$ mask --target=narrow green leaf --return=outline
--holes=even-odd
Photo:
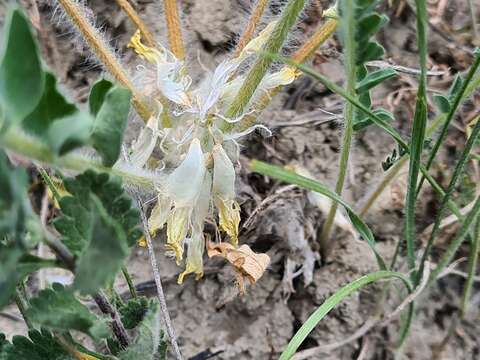
[[[41,290],[38,295],[30,300],[31,307],[27,310],[27,315],[32,321],[55,330],[76,330],[87,334],[93,338],[98,339],[107,337],[109,333],[108,327],[104,322],[99,320],[89,309],[78,300],[76,298],[71,290],[66,288],[59,284],[53,284],[52,288]]]
[[[4,31],[3,46],[0,65],[0,106],[3,110],[4,115],[7,121],[14,123],[18,123],[35,108],[39,101],[43,92],[44,76],[38,50],[37,44],[34,38],[32,30],[26,17],[19,8],[13,7],[7,16]]]
[[[93,146],[100,154],[104,165],[110,167],[114,165],[120,154],[123,137],[127,122],[130,106],[130,102],[131,94],[129,90],[118,87],[113,87],[105,94],[103,102],[97,114],[94,125],[92,137]]]
[[[338,203],[344,207],[349,217],[352,224],[362,237],[368,244],[373,251],[377,259],[380,269],[387,269],[384,261],[380,254],[375,250],[375,240],[372,231],[344,200],[334,192],[330,190],[322,184],[314,180],[302,176],[290,171],[281,168],[277,166],[268,164],[257,160],[252,160],[250,166],[250,170],[273,178],[278,180],[297,185],[303,188],[317,192],[325,196]]]
[[[397,72],[392,69],[388,68],[386,69],[381,69],[370,73],[364,78],[356,84],[356,93],[360,93],[368,91],[382,82],[392,77],[397,75]]]
[[[165,359],[165,354],[160,352],[165,349],[165,342],[163,332],[161,326],[160,307],[157,300],[151,300],[148,307],[148,311],[141,322],[138,326],[138,333],[133,343],[124,351],[117,355],[120,360],[135,360],[139,359],[146,360],[150,360]]]
[[[103,78],[94,84],[90,92],[89,98],[88,103],[89,101],[89,108],[90,112],[93,116],[97,115],[104,101],[105,97],[109,90],[113,87],[113,83]]]
[[[389,271],[378,271],[380,272],[371,273],[351,282],[340,289],[324,301],[324,302],[305,322],[290,341],[286,348],[282,353],[279,360],[289,360],[296,352],[299,347],[310,333],[323,318],[342,301],[351,294],[369,284],[380,280],[391,279],[398,279],[402,281],[409,292],[412,292],[412,288],[408,279],[403,274]],[[411,314],[412,305],[410,305],[409,317]]]

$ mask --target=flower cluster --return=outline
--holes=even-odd
[[[266,75],[262,80],[245,110],[234,119],[225,117],[226,109],[235,97],[244,81],[245,64],[264,46],[276,23],[272,22],[243,48],[238,56],[222,61],[213,72],[208,72],[195,88],[183,62],[178,59],[168,50],[159,44],[155,48],[144,45],[141,40],[141,33],[137,31],[128,45],[146,62],[138,67],[138,78],[144,96],[153,110],[152,115],[132,146],[129,157],[132,164],[137,167],[153,167],[159,170],[164,180],[158,186],[158,199],[149,219],[149,230],[153,233],[166,226],[168,250],[180,265],[183,260],[186,246],[186,260],[185,271],[178,277],[181,284],[186,274],[194,273],[199,279],[203,274],[203,255],[205,247],[204,222],[212,216],[214,206],[218,212],[218,228],[227,234],[233,247],[238,247],[238,230],[240,219],[240,208],[235,199],[235,174],[234,163],[238,160],[237,139],[258,127],[268,130],[261,125],[256,125],[235,133],[235,124],[241,122],[244,117],[254,114],[260,98],[279,86],[291,83],[297,75],[294,69],[287,67]],[[152,161],[152,155],[157,148],[161,152],[160,161]]]

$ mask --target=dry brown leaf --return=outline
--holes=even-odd
[[[254,253],[249,246],[245,244],[237,248],[231,244],[222,242],[218,243],[208,242],[207,247],[207,253],[209,257],[219,256],[224,258],[232,264],[237,272],[237,279],[241,294],[244,292],[244,283],[243,278],[246,276],[251,285],[258,281],[263,274],[270,263],[270,259],[268,255],[263,253]]]

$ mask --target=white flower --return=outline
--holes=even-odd
[[[168,177],[166,185],[166,196],[173,202],[173,208],[167,218],[167,247],[174,252],[178,264],[183,259],[183,247],[184,241],[192,224],[192,213],[201,191],[205,176],[206,169],[204,157],[199,140],[194,138],[191,143],[187,155],[183,161]]]
[[[219,224],[221,229],[225,231],[234,245],[238,245],[238,228],[240,220],[240,208],[238,204],[235,200],[235,171],[234,166],[221,145],[215,145],[212,152],[214,164],[213,171],[213,184],[212,189],[215,206],[217,207],[219,215]]]

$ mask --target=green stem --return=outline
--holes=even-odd
[[[15,302],[26,324],[28,328],[28,329],[32,329],[35,327],[33,325],[26,314],[27,312],[27,300],[22,297],[21,291],[17,288],[15,298]]]
[[[225,116],[228,118],[234,119],[242,114],[248,105],[258,86],[267,72],[273,60],[268,57],[260,55],[251,69],[238,92],[235,98],[226,111]],[[289,0],[289,1],[282,13],[280,20],[278,21],[264,47],[265,51],[271,53],[278,53],[283,45],[292,27],[295,23],[297,18],[304,6],[306,0]],[[233,125],[226,122],[222,126],[222,130],[227,131],[232,129]]]
[[[135,299],[137,298],[137,294],[135,286],[133,283],[131,276],[126,266],[123,266],[122,268],[122,272],[127,283],[131,296]]]
[[[471,292],[476,271],[477,271],[477,266],[480,247],[480,216],[476,219],[476,224],[473,237],[472,242],[469,253],[468,274],[466,282],[463,289],[460,314],[461,318],[464,318],[468,309],[468,304],[471,296]]]
[[[346,87],[346,93],[355,98],[356,72],[356,50],[355,35],[356,25],[354,0],[346,0],[341,2],[342,6],[342,16],[340,22],[345,34],[344,41],[345,64],[347,76]],[[346,101],[344,114],[345,122],[345,126],[342,141],[342,147],[339,165],[339,170],[335,190],[338,195],[342,194],[346,177],[353,133],[353,127],[354,107],[352,103]],[[330,209],[320,237],[320,245],[324,260],[327,256],[331,247],[328,243],[338,205],[337,203],[333,203]]]
[[[82,172],[88,169],[93,169],[102,172],[106,172],[121,177],[127,184],[147,190],[154,190],[157,180],[154,176],[147,173],[142,174],[142,171],[135,171],[122,164],[118,164],[112,168],[106,167],[102,165],[100,160],[93,159],[74,152],[61,157],[56,156],[45,144],[15,128],[10,128],[0,139],[0,146],[10,150],[16,153],[41,162],[64,169],[78,172]]]
[[[440,206],[434,225],[422,257],[419,269],[418,274],[422,274],[424,265],[430,254],[431,249],[436,236],[440,228],[441,220],[443,219],[447,206],[447,204],[453,194],[457,184],[457,182],[469,158],[469,156],[477,140],[480,133],[480,121],[478,121],[474,127],[454,170],[453,174]],[[418,275],[415,284],[419,283]]]
[[[415,244],[415,230],[416,216],[415,212],[417,196],[416,188],[420,171],[421,159],[425,139],[427,116],[426,81],[427,32],[427,22],[426,5],[425,0],[416,0],[417,20],[417,40],[419,51],[419,57],[421,73],[420,78],[417,95],[415,114],[413,122],[410,150],[410,157],[408,179],[407,191],[405,203],[405,238],[407,249],[407,260],[409,269],[414,269],[416,265]]]

